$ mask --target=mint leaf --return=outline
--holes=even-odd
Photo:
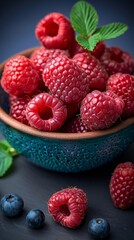
[[[99,33],[97,33],[91,36],[91,37],[87,39],[80,36],[77,36],[76,39],[78,43],[86,49],[89,49],[87,50],[92,51],[96,45],[96,43],[100,41],[101,37]]]
[[[98,15],[94,7],[90,4],[84,1],[78,1],[72,8],[70,16],[71,23],[75,31],[79,33],[81,35],[85,37],[89,37],[95,30],[98,23]]]
[[[6,151],[8,153],[12,155],[10,156],[14,156],[18,155],[17,151],[11,146],[7,140],[1,140],[0,143],[0,151],[2,149]]]
[[[80,36],[77,36],[76,39],[78,43],[86,49],[89,49],[89,44],[88,39],[86,39]]]
[[[89,46],[88,50],[93,51],[94,48],[99,41],[101,41],[101,37],[100,33],[95,33],[97,34],[93,34],[88,40]]]
[[[128,28],[129,27],[125,24],[121,23],[111,23],[109,24],[108,24],[96,29],[96,32],[95,30],[94,34],[99,33],[101,37],[101,40],[107,40],[113,38],[115,38],[121,35],[126,32],[126,31]]]
[[[98,16],[97,12],[93,6],[85,1],[78,1],[72,8],[70,16],[70,20],[73,28],[78,34],[76,38],[77,42],[85,48],[89,50],[89,51],[93,51],[94,48],[98,42],[110,39],[115,38],[123,34],[128,28],[129,27],[125,24],[117,22],[108,24],[101,27],[97,28],[98,20]]]
[[[12,164],[12,160],[13,160],[11,155],[4,150],[5,149],[0,149],[0,177],[1,177],[5,174]]]

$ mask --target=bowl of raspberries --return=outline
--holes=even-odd
[[[91,13],[95,16],[97,16],[95,9],[89,4],[84,1],[80,1],[73,6],[70,19],[63,14],[58,12],[53,12],[46,15],[38,22],[35,28],[35,37],[41,42],[39,46],[23,51],[15,55],[8,59],[0,65],[1,80],[0,81],[0,129],[2,133],[15,149],[35,164],[47,169],[62,172],[76,172],[88,170],[95,168],[112,160],[128,147],[134,140],[134,60],[131,54],[118,46],[109,46],[106,42],[108,33],[112,32],[111,37],[115,37],[125,32],[127,28],[125,24],[113,24],[99,28],[93,27],[92,18],[88,33],[80,28],[80,24],[83,24],[81,15],[76,16],[75,11],[82,8],[86,3],[86,9],[92,9]],[[80,33],[76,38],[76,32]]]

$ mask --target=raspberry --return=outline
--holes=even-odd
[[[131,162],[127,162],[119,164],[118,164],[114,171],[110,180],[110,194],[115,207],[122,209],[126,209],[133,205],[134,203],[134,164]]]
[[[60,55],[67,55],[69,58],[69,54],[67,50],[55,49],[47,49],[43,47],[40,47],[40,48],[34,51],[30,58],[33,65],[40,75],[41,77],[42,75],[42,73],[44,69],[46,63],[50,58],[54,58]]]
[[[133,76],[129,74],[117,73],[112,75],[111,75],[108,80],[107,85],[107,89],[112,91],[118,95],[118,96],[122,98],[125,104],[124,109],[122,115],[124,118],[128,118],[129,117],[134,116],[134,76]]]
[[[74,31],[72,27],[69,19],[62,14],[57,12],[54,12],[44,16],[44,18],[40,20],[35,29],[35,34],[37,38],[41,43],[41,44],[47,48],[52,48],[67,49],[68,47],[71,43],[74,38]]]
[[[81,119],[80,115],[73,117],[72,119],[65,124],[64,125],[61,129],[61,132],[74,133],[87,132],[88,130],[87,128],[83,123]]]
[[[20,122],[25,124],[28,125],[28,121],[25,114],[26,107],[28,103],[31,99],[29,96],[25,95],[24,95],[20,97],[12,96],[10,96],[10,110],[9,115]]]
[[[105,68],[109,75],[111,75],[119,72],[133,74],[134,72],[134,60],[131,55],[127,52],[123,51],[121,48],[117,47],[106,47],[103,54],[102,55],[100,59],[100,60],[102,64]]]
[[[67,107],[67,119],[65,120],[68,120],[73,117],[74,117],[76,113],[78,113],[80,107],[80,103],[76,103],[74,102],[66,105]]]
[[[53,59],[46,63],[42,76],[46,86],[47,86],[52,94],[59,98],[64,102],[67,103],[78,102],[82,100],[82,98],[86,96],[86,95],[89,91],[89,85],[87,75],[84,71],[84,70],[80,68],[77,64],[66,56],[60,56],[59,54],[59,56],[54,59]]]
[[[31,126],[36,128],[40,130],[48,131],[52,131],[56,130],[61,127],[64,123],[66,119],[67,115],[67,109],[63,102],[61,101],[57,98],[47,93],[41,93],[37,95],[28,102],[26,109],[26,117],[28,121]]]
[[[25,94],[30,94],[34,92],[38,85],[40,78],[37,72],[32,65],[31,61],[26,57],[21,55],[19,55],[9,60],[5,65],[1,81],[1,84],[3,88],[7,93],[15,96],[19,96]]]
[[[98,59],[97,59],[89,53],[78,53],[80,54],[76,54],[72,59],[73,61],[85,71],[88,77],[89,81],[89,85],[91,89],[97,89],[103,91],[106,89],[106,84],[108,77],[108,75],[104,68],[100,63]]]
[[[93,51],[90,51],[86,49],[82,46],[74,39],[74,40],[71,45],[69,49],[69,50],[71,57],[72,57],[77,54],[80,53],[87,52],[85,53],[90,53],[95,56],[95,57],[99,59],[103,53],[106,46],[104,42],[102,41],[97,43]]]
[[[69,51],[71,57],[72,57],[76,54],[85,52],[88,53],[90,52],[86,49],[85,50],[83,46],[81,46],[74,38],[74,40],[70,46]]]
[[[59,191],[53,194],[50,198],[48,202],[48,210],[49,212],[52,216],[55,221],[66,227],[71,228],[75,228],[81,224],[86,214],[87,210],[87,198],[86,194],[82,189],[74,187],[70,188],[66,188]]]
[[[82,101],[80,111],[81,116],[83,124],[90,130],[96,130],[108,128],[114,124],[120,116],[121,115],[123,110],[124,104],[123,100],[118,97],[119,98],[115,98],[115,99],[104,92],[101,92],[97,90],[94,90],[85,97]]]
[[[97,58],[100,59],[100,58],[104,52],[105,48],[106,48],[106,44],[102,41],[100,42],[98,42],[95,47],[91,53],[93,55]]]

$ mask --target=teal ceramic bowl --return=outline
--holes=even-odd
[[[64,133],[48,132],[44,132],[34,129],[19,122],[14,119],[8,115],[9,110],[8,99],[8,95],[0,87],[0,130],[3,135],[15,149],[28,159],[31,162],[43,168],[55,171],[64,172],[77,172],[94,169],[109,162],[114,159],[120,154],[127,149],[130,144],[134,141],[134,117],[128,119],[111,128],[104,130],[92,132],[80,133]],[[35,48],[18,53],[29,57]],[[0,66],[0,71],[2,75],[2,73],[5,62]]]

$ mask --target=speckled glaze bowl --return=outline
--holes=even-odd
[[[0,130],[3,135],[15,149],[33,163],[46,169],[62,172],[77,172],[94,169],[100,166],[111,161],[125,150],[134,140],[134,117],[128,119],[113,127],[106,130],[97,131],[93,132],[79,133],[64,133],[48,132],[44,132],[34,129],[19,122],[12,118],[8,115],[9,109],[8,96],[0,86]],[[34,48],[18,53],[28,57],[36,48]],[[3,69],[5,62],[0,65],[0,73],[2,74]]]

